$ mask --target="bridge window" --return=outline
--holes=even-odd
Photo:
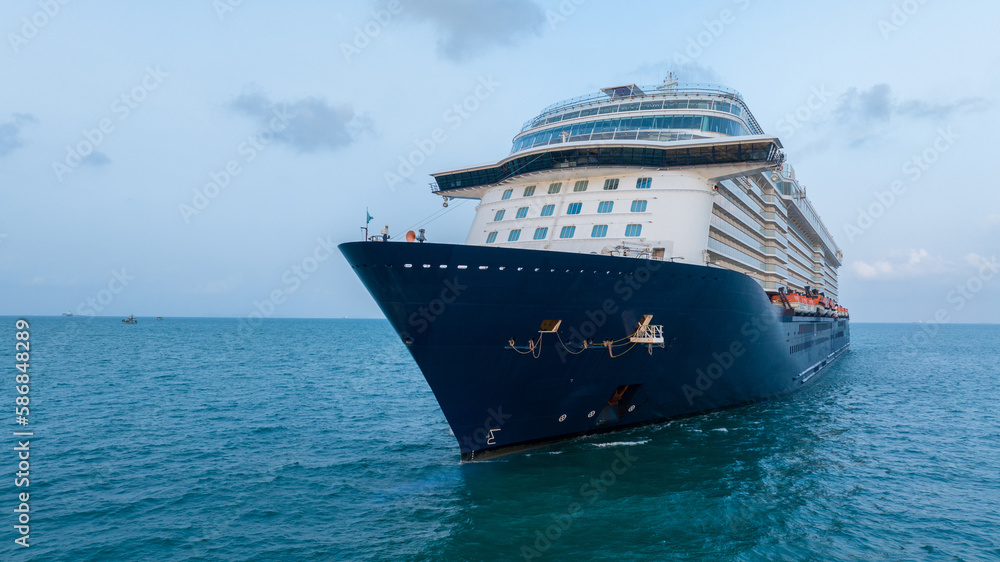
[[[595,225],[592,230],[591,236],[594,238],[601,238],[606,237],[608,229],[608,225]]]
[[[502,196],[502,200],[506,200],[510,198],[512,194],[513,189],[508,189],[504,191]]]
[[[521,232],[520,228],[516,230],[512,230],[509,234],[508,239],[509,242],[513,242],[518,240]]]
[[[582,203],[573,203],[568,206],[567,210],[567,214],[572,215],[580,214],[582,207]]]
[[[647,207],[647,200],[633,200],[631,206],[631,212],[645,212]]]
[[[603,190],[617,190],[619,185],[619,179],[615,178],[613,179],[609,179],[605,180]]]
[[[536,240],[542,240],[546,238],[548,229],[547,227],[536,228],[533,238]]]
[[[574,188],[574,192],[581,192],[586,191],[590,180],[581,180],[576,182],[575,183]]]
[[[500,221],[504,218],[505,210],[500,210],[496,212],[494,219],[494,221]]]
[[[651,186],[651,182],[652,178],[637,178],[636,189],[649,189]]]
[[[626,226],[625,237],[637,237],[641,235],[642,225],[638,224],[630,224]]]
[[[516,219],[521,219],[526,217],[528,211],[528,207],[522,207],[517,210]]]
[[[523,196],[526,197],[532,196],[534,194],[536,186],[532,185],[528,186],[524,189]]]
[[[566,226],[561,229],[560,238],[573,238],[575,231],[575,226]]]
[[[550,204],[551,205],[544,205],[541,211],[541,216],[545,217],[546,216],[550,216],[553,214],[554,210],[554,205]]]
[[[614,203],[613,201],[603,201],[599,203],[598,209],[598,213],[608,213],[612,212]]]
[[[494,243],[497,237],[498,233],[497,231],[493,231],[488,234],[486,241],[487,244],[491,244]]]
[[[548,193],[551,194],[556,194],[560,192],[561,187],[562,183],[561,182],[551,183],[548,189]]]

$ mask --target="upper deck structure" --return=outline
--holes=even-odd
[[[497,162],[435,173],[434,191],[441,196],[481,200],[466,244],[619,255],[713,265],[746,273],[768,290],[816,288],[835,298],[838,292],[837,270],[843,260],[839,249],[812,206],[784,156],[779,138],[765,133],[737,91],[706,84],[681,84],[671,80],[655,86],[623,85],[553,104],[525,124],[513,139],[511,153]]]

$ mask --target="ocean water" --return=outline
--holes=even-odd
[[[493,559],[822,560],[999,560],[1000,544],[1000,326],[945,325],[920,349],[903,345],[921,331],[916,325],[854,324],[852,348],[809,389],[767,403],[691,419],[574,441],[485,463],[460,463],[457,444],[420,372],[385,320],[271,320],[249,327],[230,319],[144,319],[129,327],[116,318],[31,318],[31,546],[15,546],[16,460],[9,431],[0,468],[7,476],[0,491],[1,560],[162,560]],[[14,318],[1,318],[0,329],[14,342]],[[5,421],[10,431],[20,430],[10,408]],[[13,374],[13,343],[4,358]],[[14,402],[13,384],[6,384],[7,400]]]

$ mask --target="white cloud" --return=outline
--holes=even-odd
[[[948,262],[943,257],[931,255],[926,249],[912,249],[904,251],[893,251],[887,258],[870,262],[854,261],[849,266],[849,270],[861,279],[872,280],[897,279],[929,276],[947,273],[954,270],[954,265]]]
[[[981,271],[985,267],[992,269],[996,268],[999,262],[996,253],[990,256],[986,256],[974,253],[969,253],[964,258],[965,262],[973,269],[977,271]]]

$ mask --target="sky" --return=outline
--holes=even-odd
[[[360,237],[367,211],[394,235],[423,224],[431,242],[463,243],[476,203],[455,201],[446,209],[428,187],[431,172],[505,158],[521,125],[554,102],[625,83],[657,84],[672,70],[685,82],[708,82],[738,89],[766,132],[778,135],[801,183],[846,257],[840,272],[841,301],[859,322],[1000,322],[1000,192],[988,167],[1000,115],[999,3],[983,1],[875,0],[824,3],[751,0],[608,2],[593,0],[290,1],[212,0],[165,2],[6,0],[0,11],[0,315],[201,316],[226,317],[381,317],[381,313],[334,246]]]

